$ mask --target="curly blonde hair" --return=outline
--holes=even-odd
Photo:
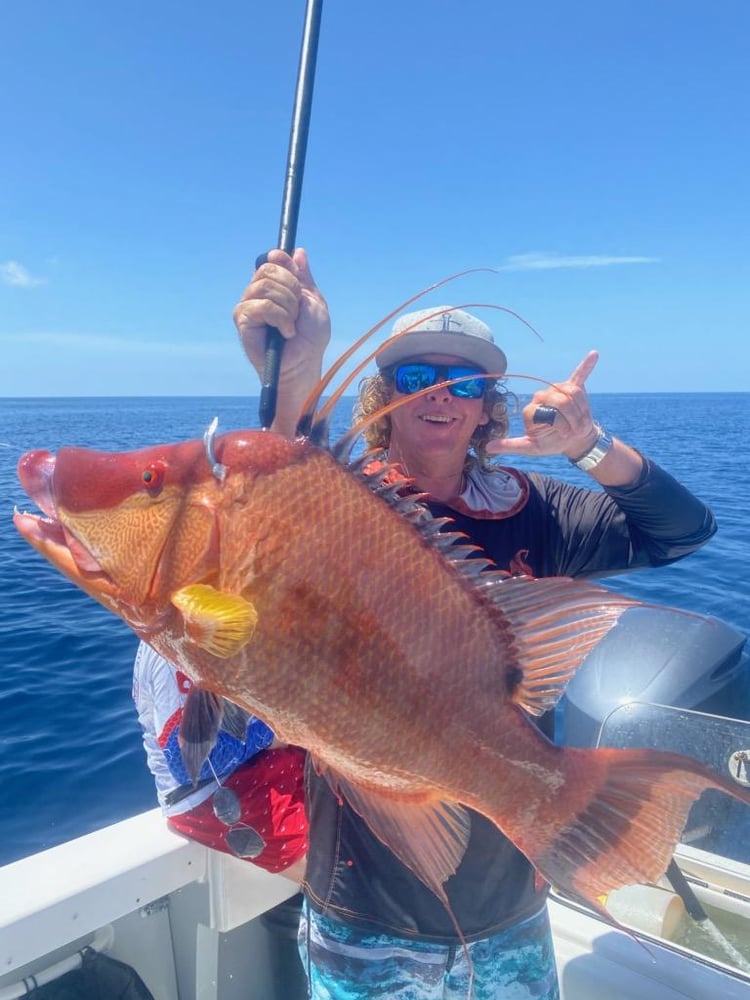
[[[486,448],[490,440],[507,436],[509,424],[508,399],[514,397],[501,382],[487,380],[483,398],[484,411],[489,418],[488,423],[478,426],[472,435],[466,465],[470,466],[477,461],[483,466],[488,465],[492,457],[487,454]],[[392,400],[395,382],[387,371],[382,371],[375,375],[364,378],[359,384],[359,395],[353,410],[353,425],[373,414],[385,406]],[[362,437],[368,449],[387,451],[390,445],[391,427],[390,414],[378,418],[363,430]]]

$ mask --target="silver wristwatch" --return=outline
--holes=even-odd
[[[576,459],[570,459],[571,463],[583,471],[588,472],[595,468],[612,448],[612,439],[606,431],[600,425],[595,423],[594,425],[598,432],[598,436],[594,444],[590,450]]]

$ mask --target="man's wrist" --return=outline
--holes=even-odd
[[[576,457],[569,457],[569,461],[578,468],[583,471],[588,472],[596,468],[612,448],[612,439],[608,433],[598,424],[593,424],[597,433],[596,439],[589,449]]]

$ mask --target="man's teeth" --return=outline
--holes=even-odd
[[[447,423],[451,422],[452,418],[446,415],[423,415],[421,419],[428,422]]]

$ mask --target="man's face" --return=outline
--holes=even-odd
[[[452,394],[446,385],[438,383],[426,393],[401,406],[391,414],[391,444],[401,449],[416,449],[426,454],[457,454],[463,463],[472,436],[477,427],[488,423],[490,417],[485,413],[483,397],[475,399],[463,398]],[[423,361],[438,365],[472,366],[470,362],[456,356],[437,354],[426,354],[409,361]],[[392,399],[409,398],[394,387]]]

